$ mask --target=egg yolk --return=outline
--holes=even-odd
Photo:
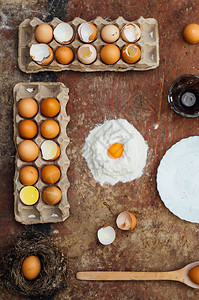
[[[129,56],[134,56],[136,54],[137,50],[135,47],[129,46],[127,50]]]
[[[194,268],[190,270],[189,275],[189,279],[190,277],[191,281],[197,284],[199,284],[199,266],[195,266]]]
[[[108,150],[107,153],[110,158],[117,159],[121,157],[123,153],[124,149],[122,144],[120,143],[115,143],[111,145]]]
[[[90,53],[92,52],[88,51],[84,53],[83,57],[86,58],[90,56],[92,54]]]
[[[38,201],[39,197],[39,193],[37,189],[33,186],[26,186],[22,188],[20,192],[20,198],[23,203],[27,205],[33,205]]]

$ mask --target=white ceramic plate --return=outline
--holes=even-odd
[[[188,138],[183,139],[175,144],[167,151],[162,159],[158,168],[157,175],[157,188],[160,196],[166,207],[174,214],[180,218],[187,221],[199,223],[199,136],[193,136]]]

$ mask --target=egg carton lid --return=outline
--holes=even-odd
[[[69,90],[63,83],[47,82],[35,82],[29,83],[23,82],[15,85],[13,90],[14,102],[13,114],[14,122],[14,142],[16,147],[23,139],[19,136],[17,127],[20,121],[25,119],[19,115],[17,111],[17,104],[20,99],[28,97],[33,98],[39,103],[46,97],[54,97],[58,99],[60,103],[60,112],[57,117],[53,118],[60,124],[60,133],[57,138],[52,139],[60,145],[61,151],[60,157],[54,161],[47,161],[43,160],[40,152],[37,159],[33,162],[26,162],[21,160],[17,153],[15,159],[14,191],[14,212],[16,221],[20,222],[26,225],[42,223],[53,223],[65,221],[69,216],[69,211],[70,205],[68,201],[67,192],[70,185],[67,175],[67,171],[70,163],[66,153],[66,149],[70,141],[66,133],[67,125],[70,119],[66,111],[66,106],[69,99]],[[60,180],[56,183],[54,185],[60,188],[62,192],[62,199],[57,205],[47,205],[42,199],[42,192],[44,188],[49,186],[43,182],[40,177],[40,172],[43,165],[54,164],[60,168],[61,174]],[[25,185],[22,185],[19,179],[19,172],[21,168],[28,165],[31,165],[37,168],[39,172],[39,180],[33,185],[39,190],[40,196],[38,202],[34,205],[28,206],[22,203],[19,197],[20,189]],[[48,118],[45,117],[38,111],[37,115],[32,119],[39,125]],[[33,140],[40,146],[44,139],[39,132],[38,134]]]
[[[68,70],[84,72],[107,71],[117,71],[122,72],[131,70],[132,71],[144,71],[156,68],[159,66],[159,45],[158,22],[153,18],[145,18],[141,16],[139,19],[132,21],[127,21],[121,16],[111,22],[98,16],[95,20],[88,21],[97,26],[98,31],[96,40],[90,44],[94,45],[97,51],[97,58],[95,62],[89,65],[86,65],[80,62],[77,57],[77,49],[83,44],[78,38],[77,33],[77,29],[80,24],[87,21],[78,17],[74,18],[74,20],[67,22],[74,28],[75,34],[75,38],[68,46],[74,51],[74,59],[70,64],[66,65],[59,64],[54,58],[51,64],[44,66],[38,64],[32,60],[29,53],[31,45],[38,43],[35,38],[34,33],[36,27],[44,22],[37,18],[29,19],[25,19],[19,26],[18,60],[18,63],[20,70],[26,73],[35,73],[43,71],[59,71]],[[107,65],[100,60],[100,51],[102,47],[107,44],[101,38],[100,31],[104,25],[111,24],[115,24],[121,29],[124,25],[131,23],[135,23],[141,28],[141,38],[136,43],[141,49],[141,59],[137,62],[133,64],[129,64],[125,62],[120,58],[118,62],[113,65]],[[54,38],[48,45],[55,51],[60,45]],[[54,28],[60,23],[65,22],[55,17],[49,24]],[[120,37],[114,44],[118,46],[121,49],[126,43]]]

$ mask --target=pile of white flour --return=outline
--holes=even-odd
[[[102,185],[105,183],[112,185],[116,184],[118,182],[128,182],[140,177],[142,174],[146,163],[148,146],[141,134],[125,119],[119,119],[115,120],[107,120],[101,125],[97,125],[89,134],[85,141],[85,144],[83,150],[83,156],[86,160],[89,168],[95,180]],[[117,159],[110,158],[107,154],[108,148],[115,143],[120,143],[123,145],[124,151],[121,157]]]

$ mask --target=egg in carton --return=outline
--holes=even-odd
[[[65,87],[65,85],[61,83],[46,83],[42,82],[32,83],[23,83],[25,82],[16,84],[13,91],[14,99],[14,142],[17,149],[20,142],[24,140],[18,133],[18,126],[21,121],[25,119],[18,114],[18,108],[17,110],[18,102],[23,98],[32,98],[36,100],[39,105],[44,98],[53,97],[59,101],[60,105],[60,112],[56,117],[52,118],[59,123],[60,129],[59,135],[53,139],[60,146],[61,152],[60,156],[55,161],[47,161],[42,158],[40,148],[39,155],[35,161],[31,162],[22,161],[17,152],[15,162],[14,191],[14,208],[15,218],[17,221],[27,225],[32,224],[54,222],[60,222],[66,220],[69,216],[69,209],[70,207],[67,196],[67,191],[70,185],[67,175],[67,171],[70,163],[66,153],[66,149],[69,143],[69,139],[66,132],[67,125],[70,119],[66,112],[66,105],[69,99],[69,89]],[[54,185],[61,189],[62,195],[61,201],[55,205],[50,205],[45,203],[42,198],[42,193],[45,187],[50,186],[41,181],[41,170],[43,165],[53,164],[59,167],[61,174],[59,181],[52,185]],[[19,179],[19,173],[22,168],[27,165],[31,165],[37,169],[39,173],[39,177],[37,182],[33,185],[39,190],[39,200],[33,205],[25,205],[19,197],[20,191],[24,186]],[[44,117],[38,109],[38,112],[32,120],[36,122],[38,126],[38,134],[32,140],[40,147],[42,143],[45,139],[41,136],[39,129],[40,124],[45,120],[50,118]]]
[[[78,60],[77,51],[80,46],[84,44],[79,40],[77,32],[78,26],[86,21],[78,17],[76,17],[73,21],[67,22],[73,27],[75,35],[74,39],[70,44],[66,45],[74,51],[74,58],[72,62],[67,65],[60,64],[54,59],[49,65],[45,66],[40,65],[33,61],[30,56],[30,46],[38,43],[35,38],[35,30],[37,26],[43,23],[39,18],[26,19],[20,24],[19,29],[18,65],[21,71],[28,73],[36,73],[42,71],[56,71],[69,70],[85,72],[100,71],[126,71],[130,70],[137,71],[143,71],[153,69],[159,66],[159,46],[158,23],[154,18],[146,18],[141,17],[133,22],[126,21],[123,17],[119,17],[115,20],[110,22],[99,17],[89,22],[97,26],[97,37],[91,44],[97,49],[97,58],[91,65],[85,65]],[[107,44],[102,39],[100,34],[101,30],[105,25],[112,24],[117,26],[121,32],[122,26],[133,23],[139,26],[141,30],[141,38],[136,43],[141,50],[141,57],[139,61],[133,64],[129,64],[125,62],[120,58],[117,63],[110,65],[103,63],[100,58],[100,52],[103,46]],[[58,47],[63,46],[54,39],[48,44],[53,50],[54,53]],[[118,40],[112,43],[118,46],[120,50],[127,44],[120,36]],[[59,24],[64,22],[55,17],[51,22],[48,23],[53,29]]]

